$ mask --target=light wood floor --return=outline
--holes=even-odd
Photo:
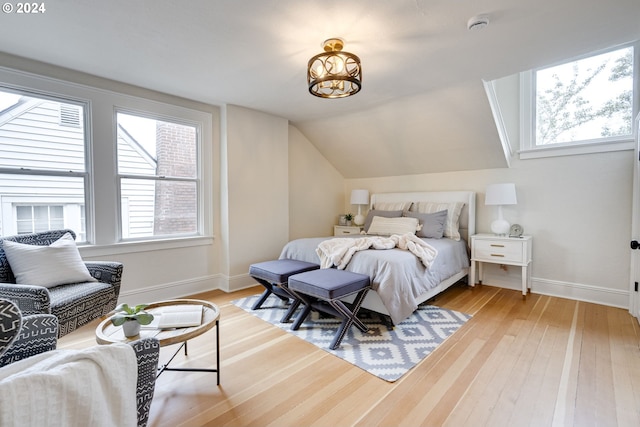
[[[231,304],[232,300],[259,292],[259,287],[230,294],[216,291],[196,296],[221,306],[221,385],[217,387],[213,373],[165,372],[158,378],[149,426],[493,426],[640,426],[640,334],[638,322],[626,310],[532,294],[524,302],[519,292],[486,286],[473,288],[457,285],[444,293],[432,304],[472,314],[471,320],[410,372],[395,383],[387,383],[332,355],[242,311]],[[209,332],[189,342],[189,356],[178,355],[174,361],[189,366],[213,365],[215,360],[214,332]],[[82,348],[95,345],[94,332],[97,322],[60,339],[59,348]],[[172,353],[169,347],[161,349],[161,361]]]

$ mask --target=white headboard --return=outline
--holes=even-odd
[[[476,204],[476,193],[471,191],[444,191],[440,192],[409,192],[387,193],[375,193],[371,195],[369,209],[372,209],[376,202],[415,202],[464,202],[465,204],[461,212],[459,222],[459,228],[461,236],[469,246],[470,242],[469,236],[475,234]]]

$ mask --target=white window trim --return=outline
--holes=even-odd
[[[40,96],[48,95],[57,98],[85,103],[90,108],[85,128],[90,142],[87,148],[88,159],[99,159],[90,162],[89,172],[91,191],[86,191],[87,241],[97,249],[83,249],[89,253],[121,253],[124,246],[128,247],[124,252],[132,252],[179,247],[206,245],[211,244],[213,237],[213,174],[210,167],[205,168],[204,163],[213,156],[213,113],[109,90],[66,81],[0,66],[0,79],[5,87],[14,88],[20,91],[34,91]],[[161,117],[182,118],[186,121],[192,121],[201,123],[199,154],[201,181],[199,190],[201,199],[199,217],[199,236],[158,238],[143,242],[122,242],[119,237],[119,212],[113,208],[118,203],[115,189],[116,165],[115,151],[117,142],[115,110],[148,111]],[[113,145],[101,143],[109,140]],[[93,141],[102,141],[94,145]],[[109,122],[108,114],[112,114]],[[104,251],[97,248],[104,247]]]
[[[586,141],[580,141],[572,143],[552,144],[537,146],[535,145],[533,107],[535,96],[534,74],[536,70],[528,70],[520,74],[520,148],[518,152],[520,159],[529,159],[560,156],[621,151],[634,149],[637,135],[637,128],[632,125],[632,135],[619,138],[603,138]],[[636,42],[618,46],[591,53],[575,58],[563,61],[559,64],[582,59],[618,49],[634,46],[634,79],[633,84],[634,92],[632,118],[638,114],[640,100],[640,40]]]

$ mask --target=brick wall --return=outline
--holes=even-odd
[[[197,198],[195,184],[189,183],[158,181],[156,185],[154,234],[173,234],[194,232],[197,228]],[[196,133],[194,127],[175,124],[161,121],[157,121],[156,130],[157,152],[157,174],[161,176],[186,177],[196,177]]]

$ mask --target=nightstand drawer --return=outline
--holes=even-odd
[[[523,244],[519,241],[494,241],[476,240],[474,248],[475,250],[475,259],[479,261],[484,260],[495,262],[501,262],[499,261],[522,263],[523,261]]]
[[[361,227],[357,226],[334,226],[334,236],[349,235],[359,235],[362,229]]]

